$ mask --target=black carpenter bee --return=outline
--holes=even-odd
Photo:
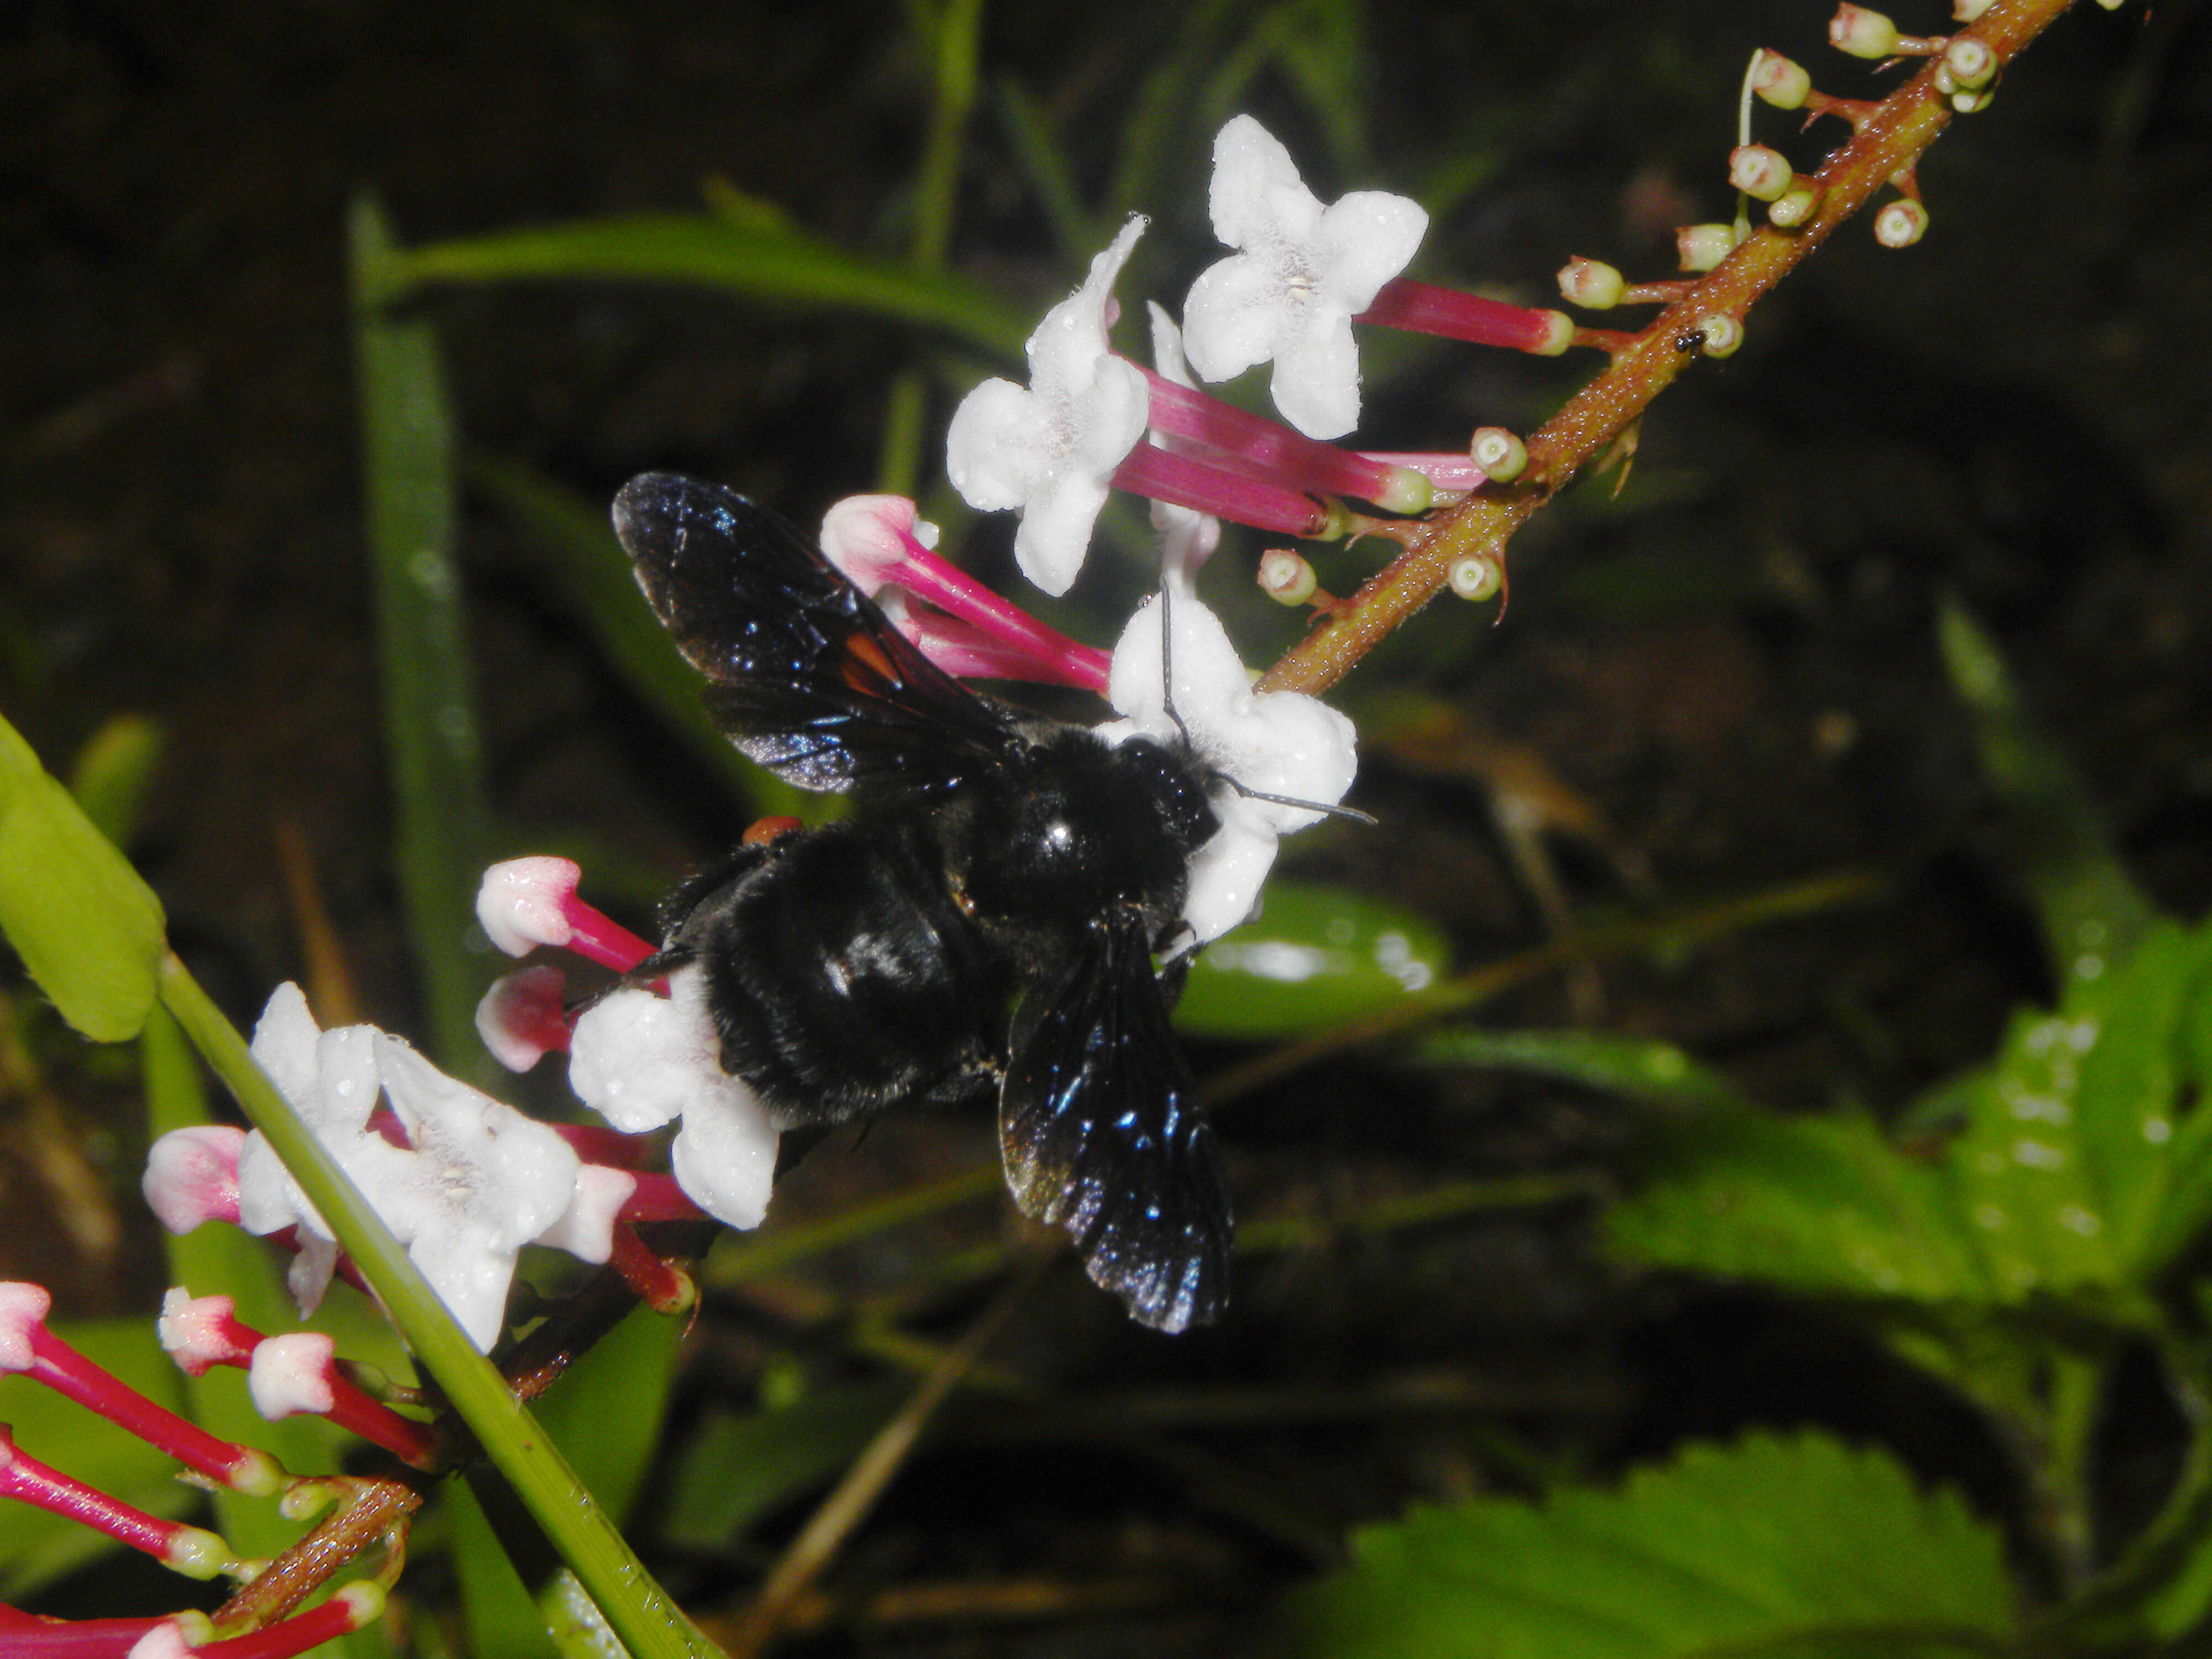
[[[1029,714],[977,695],[929,662],[801,532],[735,491],[676,475],[648,473],[623,487],[613,522],[652,606],[684,655],[706,678],[708,711],[744,754],[799,787],[853,796],[848,819],[750,844],[678,890],[663,910],[663,949],[632,977],[697,963],[719,1034],[722,1066],[752,1086],[779,1129],[831,1126],[907,1102],[954,1105],[996,1095],[1006,1178],[1019,1208],[1073,1237],[1091,1276],[1143,1323],[1170,1333],[1216,1319],[1226,1301],[1231,1222],[1222,1160],[1168,1019],[1171,996],[1153,963],[1179,933],[1190,857],[1219,827],[1207,793],[1216,777],[1187,747],[1137,737],[1111,746],[1086,728]]]

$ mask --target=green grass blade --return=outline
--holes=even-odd
[[[2150,929],[2155,913],[2117,855],[2106,825],[2076,772],[2030,720],[1994,643],[1955,599],[1948,599],[1938,617],[1941,644],[1953,684],[1972,716],[1982,763],[2002,808],[2011,850],[2038,909],[2052,963],[2067,981],[2093,979],[2124,959]]]
[[[455,560],[458,512],[453,423],[442,387],[436,342],[428,322],[391,315],[376,302],[377,273],[398,256],[380,210],[366,200],[356,203],[351,219],[356,338],[363,431],[368,528],[378,635],[385,738],[397,808],[398,875],[438,1056],[456,1067],[477,1051],[472,1015],[485,975],[463,949],[486,848],[478,734],[470,689],[461,584]]]
[[[393,252],[379,264],[368,297],[386,299],[421,284],[543,279],[624,279],[679,282],[720,289],[749,299],[865,313],[949,331],[1002,358],[1018,358],[1031,322],[982,287],[949,273],[919,271],[905,264],[855,255],[794,229],[741,225],[702,215],[651,214],[537,227]]]

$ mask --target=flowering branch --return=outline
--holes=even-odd
[[[1711,327],[1740,326],[1745,313],[1895,177],[1908,172],[1954,118],[1945,59],[1938,57],[1888,98],[1860,113],[1853,137],[1829,156],[1812,181],[1820,191],[1813,212],[1792,230],[1759,226],[1710,273],[1685,289],[1653,323],[1622,344],[1611,363],[1526,442],[1528,465],[1514,484],[1481,490],[1431,517],[1397,558],[1349,599],[1338,603],[1308,635],[1280,659],[1261,681],[1263,690],[1318,692],[1335,684],[1369,651],[1445,586],[1455,567],[1476,558],[1500,565],[1510,536],[1577,474],[1632,429],[1654,399],[1701,353]],[[1953,40],[1985,45],[2000,71],[2073,3],[2073,0],[2001,0]]]

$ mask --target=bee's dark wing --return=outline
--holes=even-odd
[[[1067,1231],[1081,1251],[1091,1279],[1121,1298],[1139,1322],[1170,1333],[1217,1318],[1227,1299],[1231,1219],[1221,1158],[1170,1020],[1141,926],[1132,923],[1108,928],[1055,985],[1026,1001],[1018,1018],[1001,1099],[1000,1133],[1006,1177],[1024,1212]]]
[[[856,787],[927,794],[1000,762],[1016,744],[1010,718],[932,664],[788,521],[731,489],[674,474],[643,474],[623,487],[614,503],[614,526],[651,605],[685,657],[709,680],[705,702],[715,720],[747,757],[806,789],[841,792]]]

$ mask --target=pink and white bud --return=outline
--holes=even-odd
[[[477,918],[492,943],[508,956],[521,957],[539,945],[566,946],[574,929],[567,912],[580,879],[580,869],[572,860],[544,854],[507,860],[486,869],[477,900]]]
[[[1929,226],[1929,216],[1922,203],[1908,198],[1888,203],[1875,216],[1873,228],[1876,240],[1886,248],[1900,249],[1912,246],[1921,239]]]
[[[234,1126],[202,1125],[173,1130],[159,1138],[149,1150],[147,1168],[142,1180],[142,1192],[150,1209],[170,1233],[182,1235],[210,1219],[236,1223],[239,1218],[239,1158],[246,1132]]]
[[[0,1283],[0,1373],[18,1373],[30,1370],[36,1360],[35,1337],[51,1310],[52,1298],[46,1288],[27,1281]]]
[[[1560,295],[1570,303],[1592,310],[1610,309],[1620,303],[1627,287],[1621,271],[1608,264],[1578,255],[1570,259],[1557,275]]]
[[[335,1340],[325,1334],[301,1332],[264,1339],[253,1350],[248,1369],[248,1392],[256,1408],[265,1419],[276,1420],[293,1415],[325,1415],[337,1405],[332,1370],[335,1357]]]
[[[863,592],[872,598],[884,586],[900,582],[912,556],[910,544],[933,550],[939,542],[938,526],[919,520],[916,504],[908,498],[885,494],[848,496],[833,504],[823,519],[820,544],[823,555]]]
[[[1758,54],[1750,75],[1753,92],[1772,107],[1791,110],[1802,107],[1811,90],[1810,75],[1802,66],[1780,53],[1763,49]]]
[[[1706,223],[1678,228],[1676,236],[1680,268],[1688,272],[1704,272],[1716,268],[1734,251],[1738,240],[1734,225],[1722,223]]]
[[[571,1033],[564,1006],[565,975],[552,964],[537,964],[495,981],[480,1000],[474,1016],[477,1030],[488,1051],[507,1069],[520,1073],[530,1070],[548,1052],[566,1051]]]
[[[1263,552],[1257,568],[1256,580],[1262,592],[1279,604],[1292,607],[1308,602],[1318,588],[1317,576],[1310,562],[1293,550],[1278,547]]]
[[[219,1364],[243,1365],[250,1360],[258,1336],[236,1319],[234,1299],[222,1294],[193,1298],[180,1286],[166,1291],[156,1329],[162,1346],[186,1376],[198,1377]]]
[[[1778,199],[1790,189],[1796,179],[1795,170],[1786,158],[1769,146],[1749,144],[1737,147],[1730,155],[1729,180],[1735,188],[1756,200],[1771,203]]]
[[[1519,477],[1527,467],[1528,455],[1524,442],[1509,429],[1495,426],[1479,428],[1473,435],[1470,446],[1470,458],[1492,482],[1507,484]]]

